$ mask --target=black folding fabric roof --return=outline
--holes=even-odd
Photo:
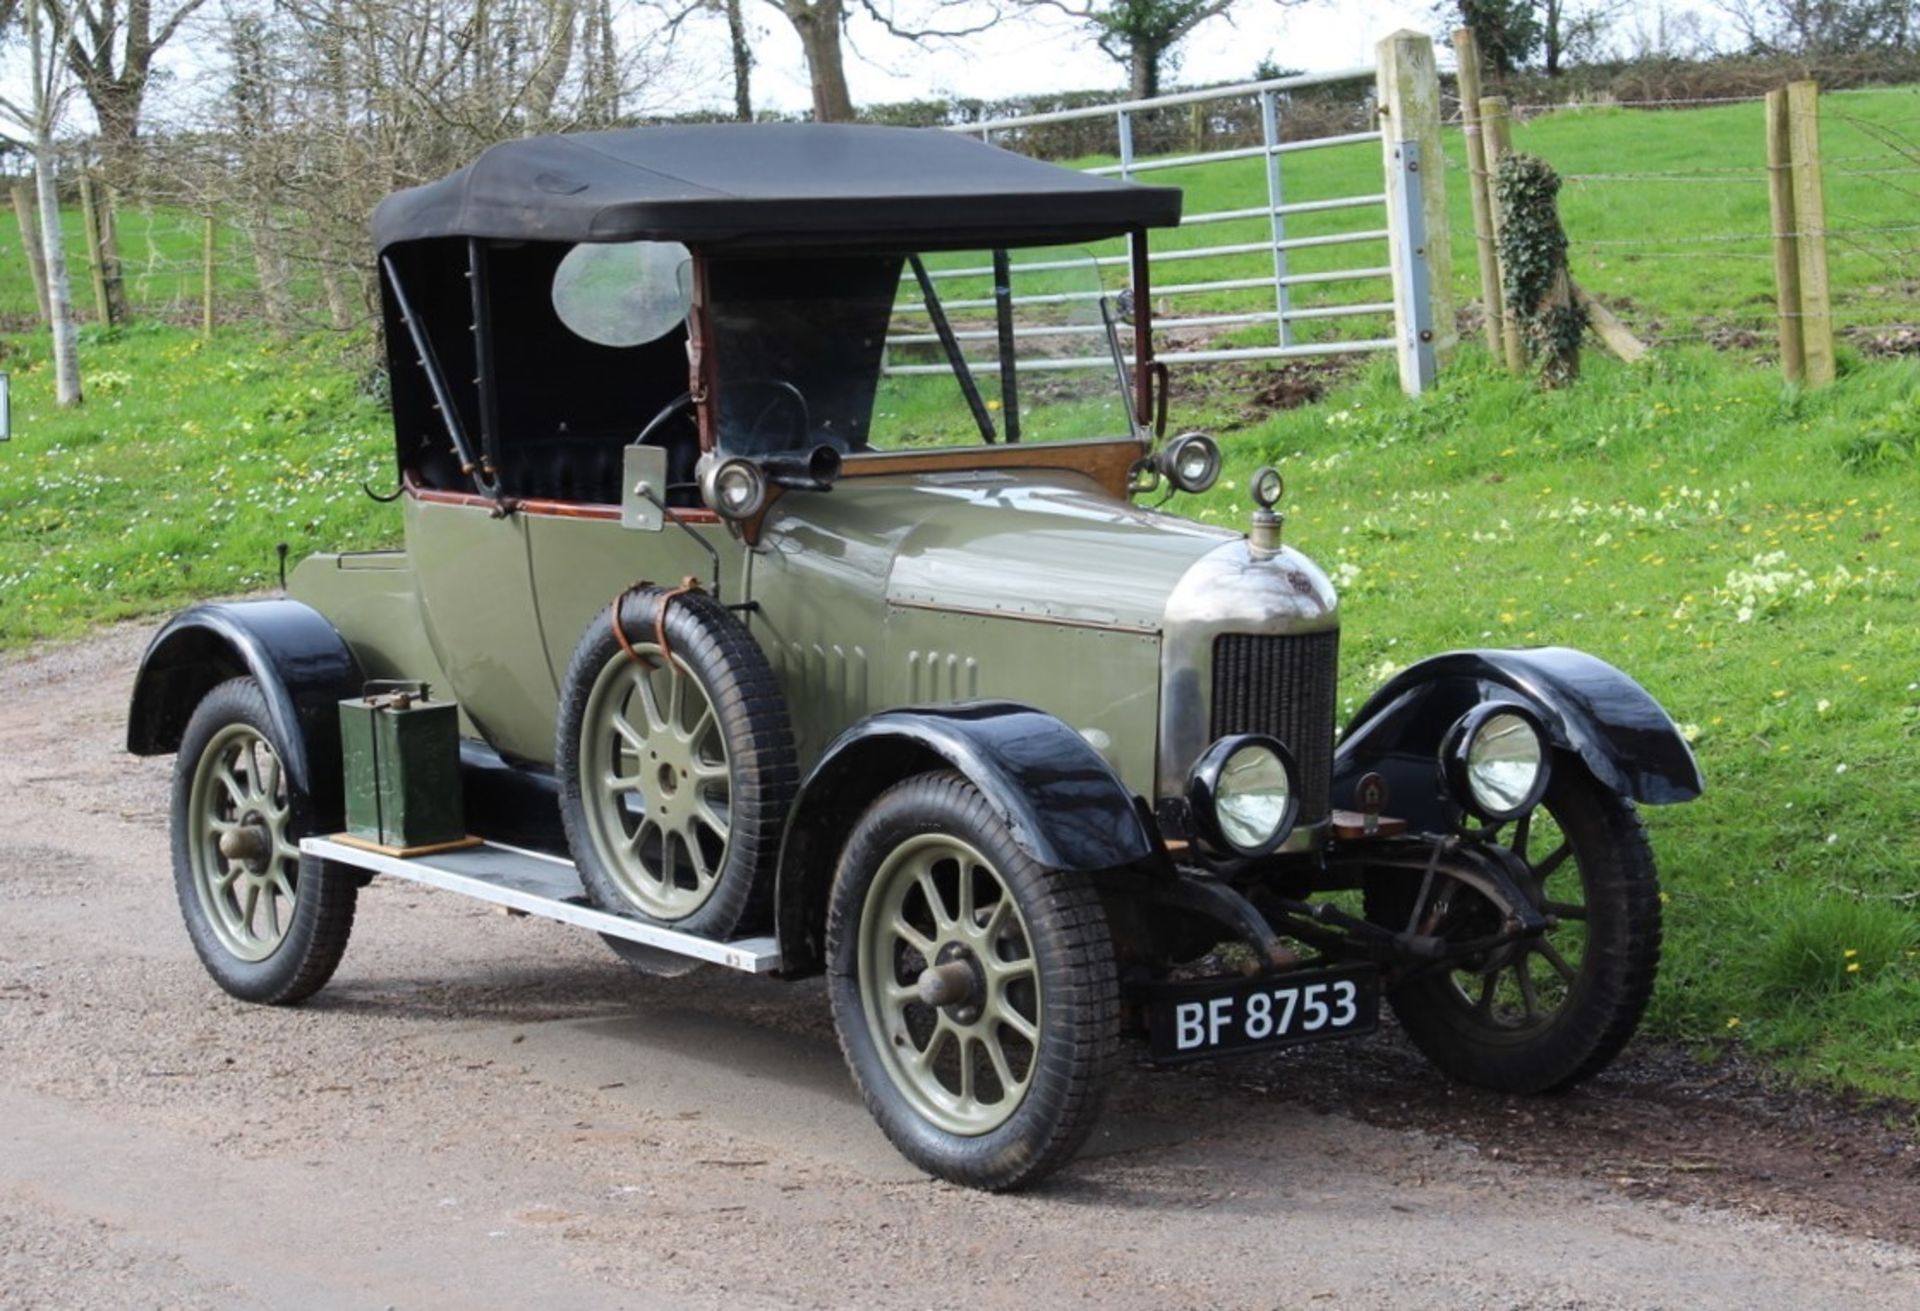
[[[375,211],[372,229],[378,249],[417,239],[452,236],[578,242],[673,240],[691,244],[761,247],[793,244],[882,244],[904,249],[1091,240],[1178,222],[1182,194],[1175,188],[1137,186],[1029,159],[947,131],[836,124],[719,124],[645,128],[516,140],[490,147],[472,164],[444,179],[388,196]]]

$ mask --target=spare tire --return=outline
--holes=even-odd
[[[655,630],[665,589],[648,587],[626,593],[617,607],[625,645],[606,611],[586,630],[571,659],[562,689],[555,756],[568,844],[586,889],[599,907],[719,940],[765,923],[771,902],[781,834],[797,788],[797,764],[787,707],[766,658],[747,630],[716,600],[700,592],[675,593],[666,603],[664,653]]]

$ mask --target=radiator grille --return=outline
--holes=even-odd
[[[1302,791],[1300,824],[1318,823],[1328,816],[1334,733],[1338,631],[1282,636],[1227,634],[1215,639],[1211,726],[1213,739],[1232,733],[1260,732],[1277,737],[1293,754],[1300,773]]]

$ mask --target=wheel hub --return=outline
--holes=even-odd
[[[273,853],[274,845],[272,832],[264,818],[256,813],[249,813],[238,825],[219,836],[219,849],[222,856],[255,874],[263,872]]]
[[[979,1019],[986,986],[984,972],[973,952],[960,942],[948,942],[938,951],[935,963],[921,972],[916,981],[921,998],[927,1005],[944,1010],[956,1024],[972,1024]]]

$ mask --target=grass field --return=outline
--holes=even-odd
[[[1920,625],[1920,360],[1846,356],[1839,384],[1817,394],[1788,390],[1752,349],[1725,353],[1684,339],[1632,369],[1594,356],[1575,388],[1550,394],[1499,373],[1471,346],[1427,397],[1402,398],[1383,359],[1357,367],[1319,405],[1271,415],[1247,405],[1248,375],[1224,375],[1175,421],[1205,420],[1221,433],[1230,464],[1220,488],[1179,508],[1220,523],[1241,523],[1248,472],[1272,459],[1288,473],[1287,536],[1341,580],[1344,595],[1343,700],[1351,707],[1395,669],[1429,652],[1467,645],[1569,644],[1629,669],[1685,723],[1710,782],[1703,801],[1647,814],[1666,877],[1668,952],[1649,1031],[1704,1046],[1737,1041],[1807,1078],[1920,1099]],[[332,341],[274,343],[237,329],[205,341],[179,329],[140,328],[83,343],[90,398],[81,411],[56,413],[41,339],[3,339],[15,384],[15,442],[0,449],[0,647],[77,634],[106,618],[163,612],[193,597],[259,588],[272,580],[276,541],[302,552],[394,540],[399,516],[360,492],[389,478],[388,422]],[[1520,139],[1575,172],[1677,171],[1758,140],[1758,110],[1739,106],[1681,114],[1599,111],[1527,124]],[[1621,256],[1576,269],[1584,279],[1676,323],[1767,316],[1766,265]],[[1656,184],[1606,200],[1570,184],[1567,220],[1580,241],[1600,233],[1651,243],[1764,223],[1764,189]],[[1847,301],[1889,319],[1912,316],[1912,306],[1838,256]],[[1892,226],[1912,212],[1898,194],[1836,192],[1833,212]],[[1920,105],[1912,90],[1829,98],[1893,120]],[[1330,153],[1325,194],[1356,184],[1368,156]],[[11,264],[0,258],[0,308],[21,289]],[[1236,203],[1225,193],[1188,199],[1198,209]]]

